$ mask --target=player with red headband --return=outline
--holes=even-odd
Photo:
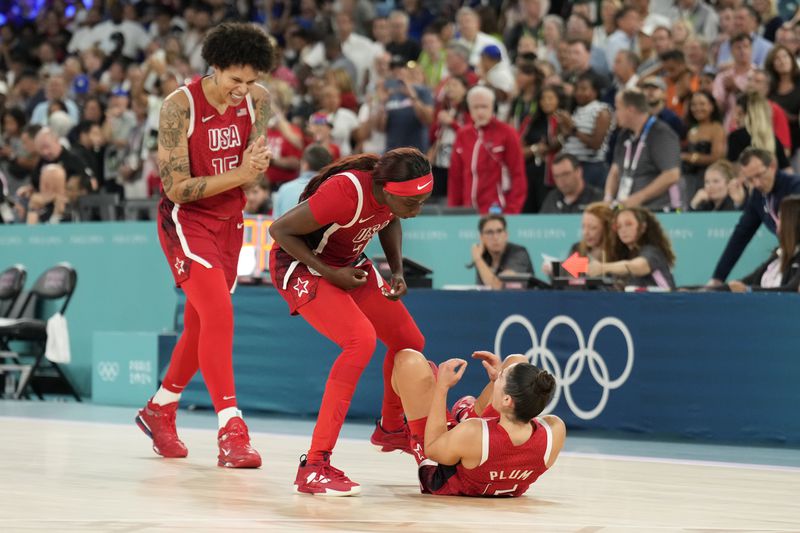
[[[302,456],[295,484],[297,492],[330,496],[348,496],[360,493],[360,486],[330,464],[330,457],[346,415],[359,378],[375,350],[377,338],[389,348],[384,361],[384,397],[381,418],[372,440],[385,448],[408,449],[408,435],[404,428],[403,410],[400,399],[390,386],[395,354],[403,349],[423,350],[424,338],[404,305],[398,301],[407,291],[402,268],[402,235],[400,219],[416,216],[434,188],[429,161],[414,148],[397,148],[382,155],[364,154],[348,157],[326,167],[310,182],[301,196],[301,203],[272,224],[269,231],[276,243],[270,255],[270,269],[273,283],[288,304],[291,314],[300,314],[310,324],[342,349],[330,371],[308,455]],[[362,251],[377,233],[392,272],[391,282],[386,283]]]

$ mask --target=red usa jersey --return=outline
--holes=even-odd
[[[189,102],[189,128],[187,132],[191,177],[219,175],[238,167],[241,163],[255,119],[255,113],[250,94],[236,107],[228,107],[224,114],[220,114],[207,100],[202,87],[202,77],[177,90],[185,92]],[[245,203],[245,195],[239,186],[213,196],[181,205],[181,209],[202,211],[217,217],[241,216]]]
[[[504,428],[499,425],[499,418],[480,418],[483,428],[482,458],[479,466],[468,470],[460,464],[456,465],[453,474],[435,494],[444,494],[474,496],[520,496],[546,471],[552,445],[552,433],[548,424],[538,419],[531,420],[533,431],[529,440],[517,447],[513,444]]]
[[[356,171],[346,171],[328,178],[308,200],[309,207],[316,221],[324,226],[306,237],[306,242],[324,263],[336,267],[348,266],[358,258],[373,236],[386,227],[394,217],[388,205],[380,205],[374,197],[372,190],[373,180],[370,172]]]

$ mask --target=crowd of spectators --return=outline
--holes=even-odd
[[[771,195],[746,178],[738,159],[745,147],[758,147],[772,155],[781,176],[793,176],[800,166],[800,14],[779,12],[775,0],[575,0],[443,0],[431,3],[420,0],[270,0],[262,2],[212,0],[66,1],[12,3],[0,16],[0,218],[4,223],[52,223],[86,218],[77,208],[84,196],[102,194],[129,201],[158,197],[160,183],[154,154],[161,101],[180,86],[209,71],[199,52],[207,30],[225,20],[251,21],[263,27],[275,41],[278,66],[262,80],[272,94],[273,114],[267,134],[274,158],[262,184],[248,193],[248,212],[270,214],[273,204],[287,208],[280,189],[294,199],[299,184],[324,162],[362,151],[379,152],[399,146],[413,146],[428,154],[436,181],[433,201],[485,213],[578,213],[594,202],[655,211],[736,210]],[[638,209],[625,214],[639,224],[650,223]]]

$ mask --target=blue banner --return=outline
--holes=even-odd
[[[799,329],[800,294],[628,294],[589,292],[511,292],[499,293],[415,290],[404,300],[426,338],[426,355],[437,363],[452,357],[468,357],[476,349],[494,350],[502,354],[523,353],[555,375],[558,386],[548,411],[560,415],[571,429],[590,428],[722,441],[800,444],[800,390]],[[313,330],[302,318],[288,316],[286,305],[272,288],[241,287],[234,296],[236,324],[234,359],[239,407],[310,417],[317,413],[327,375],[339,349]],[[350,410],[351,418],[379,417],[382,393],[382,361],[386,349],[380,345],[360,382]],[[463,394],[477,395],[487,382],[482,365],[473,362],[449,398],[451,404]],[[183,396],[191,404],[210,406],[206,389],[197,378]]]

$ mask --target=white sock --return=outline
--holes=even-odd
[[[161,406],[176,402],[180,399],[182,393],[176,393],[166,390],[162,385],[153,397],[152,402],[157,405]]]
[[[224,428],[231,419],[235,417],[242,417],[242,413],[236,406],[223,409],[217,413],[218,417],[219,429]]]

